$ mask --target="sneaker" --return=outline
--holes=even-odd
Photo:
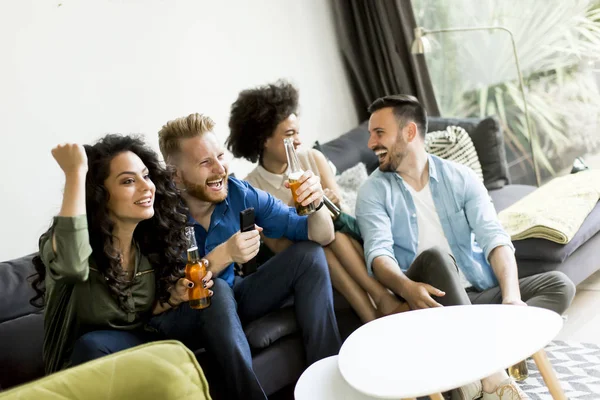
[[[513,379],[509,378],[501,383],[494,393],[483,392],[482,400],[531,400],[529,396],[527,396]]]
[[[477,381],[463,386],[452,391],[451,394],[451,400],[477,400],[482,398],[483,394],[482,386],[481,381]]]

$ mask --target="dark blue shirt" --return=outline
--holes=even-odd
[[[190,216],[190,220],[193,224],[199,251],[202,257],[211,252],[214,248],[223,243],[240,230],[240,212],[250,207],[254,207],[256,224],[264,229],[263,233],[266,237],[273,238],[285,237],[293,241],[299,241],[308,240],[308,232],[307,217],[297,215],[295,208],[288,206],[268,193],[252,187],[248,182],[239,180],[233,177],[228,177],[228,193],[227,198],[216,206],[212,214],[208,232],[196,221]],[[219,276],[232,286],[234,281],[234,264],[232,263],[221,272]]]

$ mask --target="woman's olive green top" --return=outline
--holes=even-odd
[[[45,332],[43,350],[46,373],[51,373],[69,366],[72,349],[75,342],[81,335],[92,330],[110,329],[129,330],[138,328],[144,325],[151,313],[155,298],[155,279],[153,268],[146,257],[140,254],[139,248],[136,246],[135,268],[133,280],[126,292],[128,311],[121,308],[116,299],[109,291],[105,278],[95,265],[90,244],[86,215],[73,217],[54,217],[52,232],[55,238],[56,252],[52,248],[52,235],[48,235],[40,244],[40,256],[46,267],[46,275],[45,314],[44,318]]]

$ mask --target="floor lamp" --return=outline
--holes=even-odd
[[[519,87],[524,105],[524,109],[532,159],[533,167],[537,186],[540,187],[540,176],[536,160],[534,148],[534,136],[531,127],[530,117],[527,103],[522,74],[517,53],[516,46],[512,32],[506,28],[499,26],[484,26],[480,27],[474,27],[456,28],[432,30],[428,30],[422,27],[418,27],[414,29],[414,34],[415,38],[410,49],[412,54],[424,54],[426,51],[425,44],[423,40],[424,36],[431,34],[456,32],[479,31],[493,31],[498,30],[503,31],[509,34],[511,40],[514,57],[519,83]]]

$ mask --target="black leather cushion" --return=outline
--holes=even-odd
[[[499,123],[495,117],[489,117],[482,120],[477,118],[461,118],[463,119],[450,118],[430,117],[428,120],[428,132],[443,130],[448,126],[452,125],[461,127],[469,133],[477,152],[482,169],[485,187],[489,190],[498,189],[510,183],[503,133]]]
[[[263,349],[269,346],[276,341],[283,337],[298,331],[298,326],[294,312],[293,307],[285,307],[271,313],[248,324],[244,330],[249,343],[253,350]]]
[[[301,334],[299,332],[295,334],[287,336],[278,341],[268,348],[253,356],[253,368],[258,379],[263,389],[268,396],[288,385],[296,382],[302,373],[307,368],[306,361],[306,357]]]
[[[17,259],[0,263],[0,323],[12,319],[35,312],[40,310],[30,305],[29,301],[35,294],[29,282],[28,277],[34,273],[34,268],[31,261],[34,255],[33,254]]]
[[[29,300],[34,296],[34,292],[29,282],[28,278],[34,271],[31,261],[34,255],[29,255],[18,259],[0,263],[0,386],[5,389],[40,377],[43,373],[42,351],[43,335],[43,316],[41,310],[30,305]]]
[[[26,315],[0,324],[0,386],[5,389],[36,379],[42,376],[44,372],[42,356],[43,334],[43,316],[40,311],[39,313]]]
[[[368,122],[363,122],[359,126],[335,139],[321,145],[317,148],[337,167],[337,175],[361,162],[365,164],[369,174],[375,170],[378,166],[378,159],[373,152],[368,147],[368,141],[369,137],[368,128]]]

